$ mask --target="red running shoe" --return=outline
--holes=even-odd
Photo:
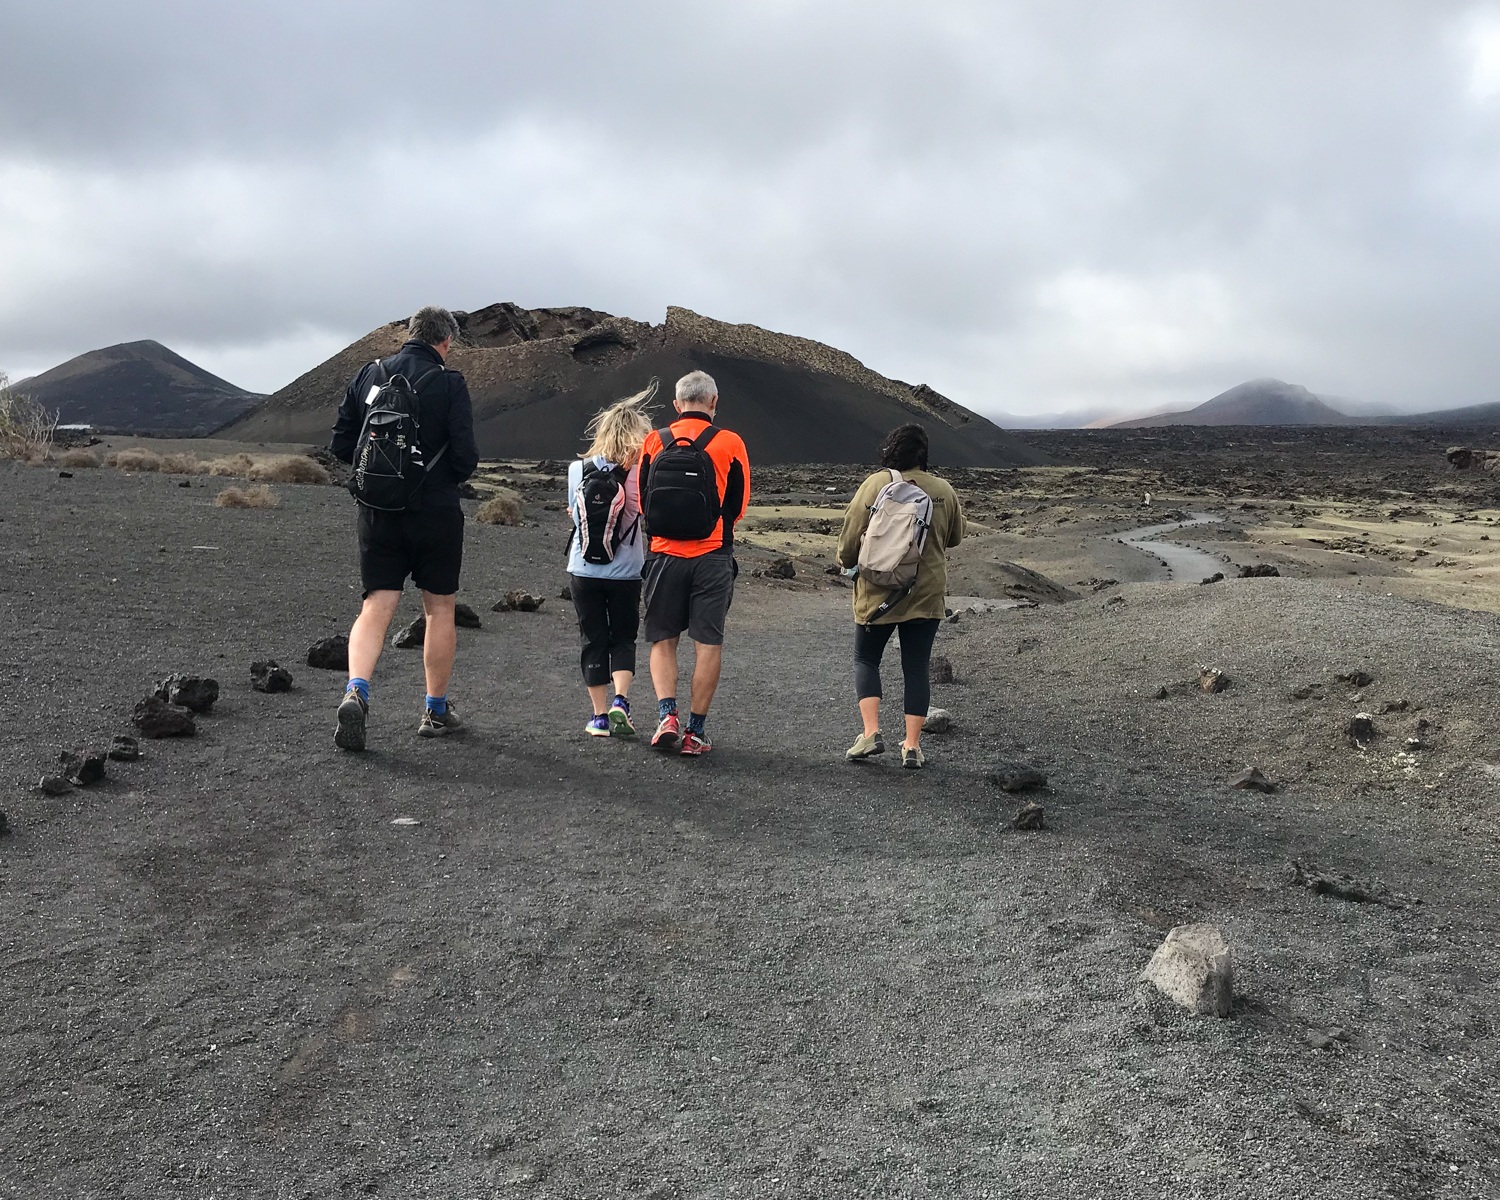
[[[682,740],[679,719],[677,713],[670,713],[661,719],[659,726],[650,743],[651,747],[657,750],[669,753],[677,750]]]
[[[711,743],[706,734],[695,733],[690,730],[682,739],[680,753],[685,756],[701,756],[711,751]]]

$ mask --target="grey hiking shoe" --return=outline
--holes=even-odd
[[[337,725],[334,739],[336,747],[348,751],[364,751],[366,744],[366,719],[368,706],[355,688],[348,688],[337,710]]]
[[[453,704],[449,702],[444,713],[439,714],[425,707],[418,731],[420,737],[438,737],[462,731],[463,723],[456,713]]]
[[[919,747],[902,747],[902,767],[908,769],[919,769],[925,766],[925,756]]]
[[[859,761],[883,753],[885,749],[882,733],[878,730],[872,734],[862,734],[846,752],[846,761]]]

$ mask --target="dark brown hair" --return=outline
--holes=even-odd
[[[928,468],[929,436],[920,424],[910,423],[898,427],[889,432],[881,445],[879,453],[881,466],[899,471]]]

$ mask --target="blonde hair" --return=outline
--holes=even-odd
[[[589,420],[584,435],[590,439],[590,446],[578,456],[583,459],[599,456],[616,465],[630,467],[639,459],[643,443],[654,427],[646,407],[656,395],[659,385],[658,380],[653,378],[647,388],[637,394],[618,401],[599,411]]]

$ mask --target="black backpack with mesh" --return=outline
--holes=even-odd
[[[423,374],[413,385],[403,374],[390,374],[383,361],[374,364],[377,381],[365,400],[366,414],[355,446],[349,491],[362,506],[385,511],[409,511],[420,507],[420,490],[430,470],[439,462],[447,448],[446,444],[426,463],[421,442],[418,391],[443,370],[441,366]]]

